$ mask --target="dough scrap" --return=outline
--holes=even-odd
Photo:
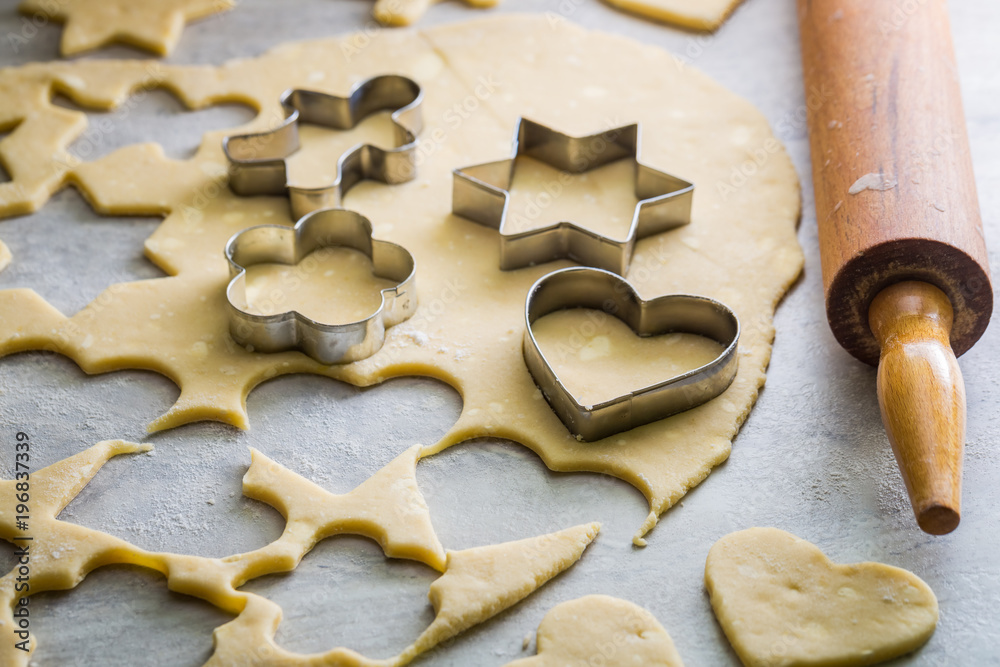
[[[12,255],[8,247],[0,240],[0,272],[8,267],[12,259]]]
[[[605,595],[590,595],[561,603],[546,613],[537,630],[537,655],[508,663],[505,667],[564,667],[568,665],[631,665],[647,667],[683,667],[683,663],[668,633],[653,615],[641,607],[625,600]]]
[[[789,533],[773,528],[752,528],[724,536],[711,548],[706,562],[705,579],[713,610],[733,648],[747,667],[815,666],[834,667],[854,667],[878,663],[907,653],[921,647],[934,632],[938,618],[938,605],[934,593],[919,577],[903,569],[872,562],[845,565],[832,563],[816,546]]]
[[[68,56],[98,48],[113,43],[124,43],[164,56],[169,54],[177,44],[185,23],[227,10],[236,5],[234,0],[104,0],[22,0],[18,8],[21,14],[39,16],[65,24],[61,41],[61,55]]]
[[[130,564],[155,570],[165,576],[170,590],[200,598],[237,617],[215,630],[215,650],[207,665],[270,664],[404,665],[426,650],[519,602],[578,560],[599,531],[599,524],[588,524],[521,541],[445,553],[432,529],[425,501],[416,486],[415,469],[420,447],[411,447],[347,495],[332,494],[255,451],[243,482],[245,495],[270,504],[286,516],[286,528],[278,540],[253,551],[222,558],[148,552],[110,534],[57,519],[58,514],[73,500],[106,462],[116,455],[151,451],[153,446],[117,441],[103,441],[78,454],[30,474],[30,516],[27,532],[17,528],[17,480],[0,481],[0,538],[21,547],[27,544],[30,558],[30,591],[17,591],[18,568],[0,578],[0,665],[27,667],[37,641],[32,634],[28,653],[18,649],[13,611],[20,598],[46,591],[73,589],[95,568],[113,564]],[[398,657],[378,662],[340,647],[319,655],[302,655],[283,650],[273,642],[283,614],[280,607],[263,596],[237,590],[252,578],[293,570],[318,541],[341,532],[368,536],[380,544],[387,556],[417,560],[444,573],[431,586],[430,597],[438,614],[426,631]]]
[[[601,472],[625,480],[646,495],[651,511],[633,539],[638,545],[664,512],[729,456],[732,440],[762,387],[773,341],[773,309],[801,271],[803,258],[795,234],[800,207],[798,180],[789,158],[757,109],[692,68],[676,68],[667,51],[564,22],[552,25],[542,16],[508,16],[417,31],[381,31],[359,53],[344,54],[353,37],[285,45],[262,56],[217,67],[156,66],[124,60],[37,64],[0,71],[0,126],[15,127],[0,145],[0,154],[14,180],[0,185],[0,215],[16,215],[41,206],[52,192],[71,184],[81,190],[99,213],[166,216],[145,245],[146,256],[169,276],[113,286],[69,319],[30,289],[0,290],[0,355],[39,349],[58,350],[91,374],[130,368],[155,370],[178,384],[181,396],[169,411],[149,426],[155,431],[210,418],[246,429],[245,395],[259,383],[282,374],[316,373],[364,387],[404,374],[430,376],[456,387],[465,401],[458,423],[421,457],[477,437],[497,436],[521,443],[536,452],[551,470]],[[507,272],[499,271],[496,231],[450,215],[451,169],[507,156],[514,124],[521,114],[570,134],[582,135],[633,121],[642,122],[643,162],[697,183],[691,225],[638,242],[628,277],[644,299],[675,291],[707,295],[727,303],[742,320],[739,374],[721,397],[693,410],[591,444],[572,437],[537,390],[522,358],[524,294],[541,275],[571,264],[564,260]],[[351,189],[344,204],[373,220],[375,237],[404,245],[416,258],[419,307],[413,318],[389,330],[384,347],[371,358],[346,366],[322,366],[300,353],[258,354],[235,345],[229,335],[224,290],[230,276],[222,250],[230,235],[259,223],[292,224],[285,197],[235,197],[226,186],[227,166],[220,147],[223,135],[263,129],[282,116],[277,97],[288,87],[306,87],[343,95],[355,81],[390,71],[412,77],[424,87],[424,119],[416,180],[395,187],[366,181]],[[153,84],[169,87],[191,109],[225,101],[242,101],[262,110],[248,126],[207,134],[193,159],[168,160],[156,144],[131,145],[91,163],[66,162],[66,146],[86,127],[86,115],[50,104],[54,88],[86,107],[111,108],[127,99],[129,91]],[[738,188],[730,184],[731,174],[747,163],[755,169]],[[625,60],[636,65],[623,71],[612,64]],[[768,156],[758,167],[753,155]]]
[[[449,552],[444,574],[430,585],[429,597],[436,613],[435,620],[398,659],[405,662],[516,604],[577,561],[599,532],[600,523],[581,525],[554,533],[512,542]]]
[[[396,26],[405,26],[410,25],[418,20],[425,14],[432,4],[436,4],[442,0],[376,0],[373,13],[376,19],[383,25]],[[500,0],[463,0],[469,6],[479,8],[488,8],[496,6]]]
[[[632,13],[663,22],[694,30],[711,32],[719,28],[743,0],[605,0],[608,4]]]

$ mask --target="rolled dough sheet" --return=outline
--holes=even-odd
[[[0,355],[35,349],[56,349],[93,374],[126,368],[155,369],[182,389],[175,406],[149,426],[153,431],[211,418],[246,429],[245,395],[257,384],[282,374],[313,373],[368,386],[396,376],[425,375],[455,386],[465,401],[460,419],[440,441],[420,451],[423,457],[482,435],[506,438],[533,449],[552,470],[605,472],[631,483],[648,498],[650,513],[634,538],[638,544],[660,516],[729,455],[732,440],[758,395],[770,354],[774,308],[801,271],[802,255],[795,236],[800,204],[797,174],[757,109],[692,68],[675,68],[670,53],[620,37],[585,30],[567,21],[552,25],[542,16],[507,16],[419,31],[381,31],[361,53],[344,54],[352,37],[286,45],[262,56],[217,67],[149,67],[147,63],[96,61],[34,65],[0,71],[0,126],[16,127],[0,146],[13,181],[0,185],[0,214],[13,215],[40,207],[53,192],[72,183],[100,213],[165,215],[165,220],[145,243],[146,256],[169,277],[112,286],[69,319],[28,288],[0,291]],[[644,299],[675,292],[707,295],[730,305],[742,321],[739,372],[732,386],[717,399],[695,409],[594,443],[578,443],[549,408],[522,361],[524,295],[543,274],[571,264],[565,260],[514,271],[499,271],[497,231],[451,215],[451,169],[506,157],[516,120],[522,115],[576,136],[640,121],[643,162],[696,183],[691,225],[639,241],[628,277]],[[384,348],[371,358],[346,366],[322,366],[300,353],[254,354],[234,344],[229,335],[224,291],[229,278],[223,247],[232,234],[259,223],[292,224],[285,197],[237,197],[226,187],[227,165],[220,148],[223,134],[266,129],[282,116],[278,96],[292,86],[344,95],[356,81],[388,71],[412,77],[423,86],[425,126],[418,149],[417,179],[395,187],[366,181],[351,189],[344,204],[372,219],[375,237],[404,245],[416,258],[419,308],[413,318],[389,330]],[[261,110],[249,126],[207,134],[195,157],[182,161],[168,160],[156,144],[131,145],[96,161],[77,165],[67,159],[66,146],[85,129],[86,115],[50,104],[53,87],[85,106],[111,108],[144,84],[169,86],[193,109],[224,101],[243,101]],[[734,168],[751,174],[739,188],[728,184]]]
[[[850,667],[875,664],[907,653],[921,647],[934,632],[938,618],[938,605],[934,593],[919,577],[903,569],[872,562],[843,565],[831,562],[815,545],[776,528],[752,528],[724,536],[709,550],[704,577],[714,612],[734,649],[747,667],[801,666]]]
[[[706,31],[713,31],[719,28],[722,24],[743,0],[605,0],[608,4],[641,16],[695,30]]]
[[[236,0],[100,0],[22,0],[18,10],[22,13],[46,21],[65,23],[61,43],[61,54],[67,56],[99,48],[116,42],[132,45],[160,55],[168,55],[177,44],[185,23],[233,8]]]
[[[508,663],[505,667],[564,667],[568,665],[613,665],[655,667],[683,667],[683,663],[668,633],[652,614],[631,602],[605,595],[590,595],[558,604],[546,614],[537,630],[537,655]]]

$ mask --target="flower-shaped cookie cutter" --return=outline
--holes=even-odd
[[[628,281],[609,271],[582,267],[573,267],[549,273],[537,281],[528,292],[525,307],[526,330],[523,342],[523,355],[529,371],[548,402],[564,424],[579,440],[594,441],[693,408],[714,398],[727,389],[735,377],[738,365],[737,349],[741,325],[732,310],[720,302],[703,296],[673,294],[643,301]],[[532,331],[532,324],[541,317],[556,311],[570,308],[583,308],[599,310],[622,320],[639,336],[651,336],[674,332],[695,333],[717,341],[725,348],[716,358],[703,366],[595,405],[582,405],[561,381],[539,347]]]
[[[287,118],[274,129],[266,132],[226,137],[223,142],[223,150],[231,165],[229,185],[239,195],[288,195],[294,220],[322,208],[338,208],[348,190],[363,179],[376,180],[389,184],[402,183],[413,179],[416,172],[416,138],[422,129],[421,103],[423,96],[420,86],[409,78],[397,75],[382,75],[358,82],[346,97],[299,89],[288,89],[279,99]],[[392,109],[391,119],[396,129],[396,148],[386,149],[368,144],[358,144],[341,155],[337,162],[337,176],[332,184],[309,188],[296,186],[288,182],[287,161],[300,147],[298,126],[300,122],[319,125],[339,130],[349,130],[371,114]]]
[[[454,214],[498,230],[500,238],[500,269],[509,270],[565,258],[623,275],[627,272],[637,240],[689,224],[694,184],[638,162],[640,131],[638,124],[627,125],[589,136],[573,137],[521,117],[516,126],[511,155],[507,159],[453,170],[452,210]],[[527,231],[508,230],[507,208],[516,161],[519,156],[531,157],[567,173],[580,174],[621,159],[631,159],[635,167],[635,194],[638,199],[628,231],[624,239],[613,239],[566,221]]]
[[[394,243],[373,239],[371,222],[359,213],[344,209],[323,209],[306,215],[293,226],[263,225],[249,228],[234,235],[227,243],[225,253],[229,262],[231,279],[226,290],[230,319],[230,333],[235,340],[252,351],[271,352],[298,349],[323,364],[347,363],[370,357],[383,346],[386,329],[409,318],[416,311],[415,260],[406,249]],[[344,324],[330,324],[319,322],[292,310],[274,314],[250,313],[246,292],[246,268],[254,264],[269,263],[296,264],[312,252],[325,247],[347,247],[363,252],[371,259],[375,275],[397,282],[396,287],[381,289],[381,304],[368,318]]]

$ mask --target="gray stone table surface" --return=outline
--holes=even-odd
[[[704,557],[716,538],[753,525],[776,526],[814,542],[837,562],[876,560],[907,568],[927,580],[939,598],[942,620],[928,645],[893,665],[1000,665],[1000,435],[1000,328],[994,326],[960,362],[968,387],[969,420],[963,524],[953,535],[933,538],[917,530],[880,421],[872,369],[853,360],[831,337],[824,317],[794,1],[748,0],[715,36],[695,35],[623,14],[596,0],[507,0],[496,11],[554,11],[587,26],[627,35],[670,50],[759,106],[787,147],[802,180],[804,212],[799,237],[806,254],[806,272],[778,310],[776,342],[765,391],[735,442],[731,458],[663,518],[645,549],[634,549],[628,540],[647,512],[644,498],[626,483],[595,475],[550,473],[533,453],[512,443],[480,439],[420,462],[417,473],[444,546],[455,549],[522,538],[587,521],[603,521],[603,534],[578,564],[521,604],[416,662],[420,666],[499,665],[527,654],[521,642],[557,603],[594,592],[619,596],[649,608],[669,631],[688,666],[739,665],[711,612],[703,584]],[[279,536],[283,521],[273,509],[240,496],[250,445],[336,493],[348,491],[413,442],[434,443],[458,417],[462,400],[450,387],[427,379],[400,379],[366,390],[311,376],[286,377],[261,385],[247,400],[253,428],[246,433],[215,423],[193,424],[147,438],[144,425],[167,409],[179,392],[171,382],[150,372],[125,372],[88,377],[66,358],[28,353],[0,359],[0,469],[9,474],[16,430],[31,431],[36,466],[54,462],[104,438],[144,439],[156,444],[155,456],[123,457],[109,463],[61,516],[70,521],[109,532],[144,548],[219,557],[260,546]],[[246,587],[281,603],[285,614],[276,639],[287,648],[308,653],[344,645],[373,657],[390,657],[412,641],[433,616],[425,596],[435,574],[421,565],[387,560],[370,540],[346,537],[322,542],[293,573],[255,580]],[[35,665],[199,665],[211,654],[211,630],[230,617],[204,602],[168,592],[160,575],[136,568],[99,569],[72,592],[40,594],[32,604],[33,629],[39,642]],[[33,216],[0,222],[0,236],[14,251],[14,262],[0,276],[0,287],[31,286],[65,313],[75,313],[111,283],[161,275],[142,255],[142,241],[155,229],[157,219],[101,219],[69,188]],[[169,63],[214,63],[257,54],[282,42],[326,36],[372,26],[370,0],[243,0],[235,10],[188,26]],[[951,9],[980,199],[994,268],[1000,226],[1000,39],[1000,3],[965,0]],[[251,117],[248,109],[232,105],[189,114],[168,94],[149,95],[97,146],[102,153],[136,141],[159,140],[174,157],[191,153],[205,130],[237,125]],[[45,25],[15,50],[8,35],[25,27],[13,0],[0,7],[0,66],[56,59],[60,28]],[[421,26],[484,17],[486,13],[452,1],[432,7]],[[150,57],[125,47],[112,47],[87,57]],[[10,566],[12,549],[0,544],[0,566]]]

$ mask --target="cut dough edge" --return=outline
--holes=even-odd
[[[641,665],[645,667],[683,667],[683,663],[669,634],[652,614],[638,605],[615,597],[594,594],[561,603],[546,613],[537,630],[537,655],[508,663],[505,667],[563,667],[567,665]]]
[[[60,46],[61,55],[70,56],[118,43],[136,47],[161,56],[169,55],[178,43],[185,24],[231,9],[236,5],[235,0],[144,0],[140,4],[130,0],[22,0],[17,9],[25,16],[42,17],[45,22],[54,21],[64,25]]]
[[[721,26],[744,0],[603,0],[608,4],[627,12],[653,20],[696,31],[713,32]]]
[[[777,528],[750,528],[724,536],[713,545],[706,560],[705,581],[714,614],[736,653],[746,667],[768,667],[776,664],[833,667],[858,667],[879,663],[912,652],[928,642],[938,621],[938,601],[929,586],[915,574],[900,568],[876,562],[835,564],[816,545]]]
[[[55,348],[90,374],[135,367],[160,372],[179,384],[182,394],[170,412],[152,424],[153,431],[208,417],[246,427],[245,397],[254,385],[285,373],[317,373],[365,387],[395,376],[420,375],[441,379],[461,392],[465,404],[459,422],[423,456],[476,437],[504,437],[529,447],[553,470],[598,472],[619,477],[642,491],[651,510],[635,539],[640,544],[659,516],[728,457],[731,442],[763,383],[773,337],[772,312],[801,269],[802,258],[793,233],[799,210],[797,181],[790,162],[758,113],[749,104],[689,69],[669,76],[693,105],[707,105],[704,115],[737,127],[740,142],[776,146],[754,186],[738,189],[722,210],[751,210],[741,229],[707,205],[719,196],[712,186],[749,149],[712,144],[726,158],[710,169],[675,150],[670,136],[702,137],[701,119],[672,121],[668,138],[655,122],[644,134],[644,159],[670,171],[699,177],[694,223],[687,228],[639,242],[634,264],[649,278],[638,285],[641,292],[669,290],[705,292],[735,306],[745,324],[740,373],[728,393],[701,408],[586,446],[572,439],[538,393],[519,356],[524,290],[540,275],[565,263],[507,273],[486,269],[490,279],[504,286],[484,303],[469,296],[469,274],[457,275],[458,295],[448,294],[450,276],[436,277],[417,269],[423,305],[413,320],[390,330],[383,352],[344,369],[323,367],[297,353],[252,356],[231,347],[221,305],[201,306],[193,297],[218,299],[227,273],[219,249],[230,234],[256,222],[285,221],[288,206],[281,198],[234,198],[219,181],[221,132],[208,134],[193,161],[166,161],[158,147],[132,146],[72,170],[73,180],[101,212],[160,211],[168,216],[146,243],[146,255],[173,276],[142,284],[129,283],[107,292],[69,320],[28,289],[0,291],[0,309],[24,315],[0,330],[0,353]],[[383,70],[385,57],[413,51],[399,69],[440,93],[428,96],[428,118],[436,118],[480,84],[476,62],[463,63],[470,38],[489,28],[484,38],[497,53],[516,52],[541,29],[554,50],[604,63],[609,50],[654,66],[671,60],[667,52],[567,24],[552,28],[543,18],[514,16],[416,33],[401,31],[382,34],[351,60],[352,77],[318,86],[343,94],[346,82]],[[422,234],[456,233],[465,245],[455,252],[436,242],[437,264],[496,266],[496,232],[447,216],[447,169],[442,179],[428,163],[415,183],[391,188],[365,183],[352,190],[347,203],[376,221],[376,235],[415,249]],[[256,60],[237,61],[218,69],[161,67],[162,81],[192,108],[227,99],[251,100],[263,111],[250,128],[259,128],[275,110],[279,89],[296,84],[314,87],[301,63],[308,56],[338,57],[338,40],[284,46]],[[622,105],[596,97],[599,109],[585,115],[556,104],[536,109],[534,100],[549,93],[526,86],[520,103],[493,95],[481,103],[492,113],[473,115],[437,146],[436,164],[449,167],[495,158],[508,150],[513,119],[527,112],[569,133],[585,133],[602,113],[608,117]],[[80,63],[33,68],[24,96],[8,98],[8,105],[31,99],[43,107],[54,81],[73,86],[80,96],[112,106],[151,75],[138,63]],[[109,339],[106,321],[117,316],[144,324],[158,302],[170,302],[176,311],[204,309],[208,343],[173,340],[168,349],[153,349],[141,329],[133,342]],[[735,260],[731,271],[745,275],[774,271],[736,287],[714,277],[713,264],[698,248],[712,245],[721,230],[752,247]],[[454,326],[474,315],[471,305],[504,314],[501,341],[481,350],[455,339]],[[379,220],[394,219],[393,198],[416,189],[435,190],[424,212],[417,212],[407,229],[395,229],[402,239],[379,233]],[[269,90],[226,81],[252,72],[264,63],[281,66],[282,75]],[[630,90],[628,79],[569,67],[564,86],[581,88],[586,80]],[[185,358],[209,345],[208,361],[225,372],[208,375],[198,366],[183,374],[167,358]],[[105,180],[117,173],[142,173],[153,185],[132,193],[110,188]],[[73,114],[56,120],[68,135],[46,143],[38,128],[18,127],[59,154],[72,135]],[[497,80],[516,80],[531,65],[508,57],[498,64]],[[31,202],[44,195],[50,175],[36,164],[13,171],[43,176],[39,191],[26,188]],[[176,248],[198,233],[199,249],[185,254]],[[4,198],[1,184],[0,202],[9,214],[24,202]],[[0,123],[14,120],[18,110],[0,106]],[[208,188],[216,197],[203,204],[189,197]],[[669,103],[656,105],[656,118],[671,117]],[[16,81],[19,69],[2,73]],[[440,309],[445,296],[456,304]],[[687,274],[700,278],[688,286]]]
[[[416,485],[415,468],[419,447],[411,447],[354,490],[344,495],[334,495],[255,451],[244,479],[244,494],[272,505],[286,517],[286,525],[280,539],[253,551],[222,558],[148,552],[110,534],[57,519],[58,514],[73,500],[108,460],[116,456],[151,451],[153,446],[119,441],[105,441],[31,474],[31,542],[24,541],[15,524],[13,507],[0,506],[0,537],[20,547],[28,546],[31,560],[31,594],[75,588],[92,570],[111,564],[127,564],[151,569],[166,577],[169,590],[202,599],[237,617],[214,630],[215,650],[206,665],[256,664],[253,660],[280,660],[284,664],[405,665],[420,654],[516,604],[576,562],[600,531],[599,523],[584,524],[538,537],[444,553],[433,529],[426,504]],[[321,654],[305,655],[286,651],[273,642],[282,614],[280,606],[257,594],[237,590],[249,580],[268,574],[291,571],[321,539],[342,533],[366,536],[378,542],[388,558],[410,558],[443,572],[431,585],[429,596],[436,613],[434,621],[409,648],[390,660],[370,660],[349,649],[336,648]],[[28,641],[29,652],[19,650],[13,611],[24,593],[16,590],[17,567],[0,579],[0,662],[11,667],[27,667],[37,642],[33,635]],[[16,503],[15,480],[0,481],[3,505]]]

